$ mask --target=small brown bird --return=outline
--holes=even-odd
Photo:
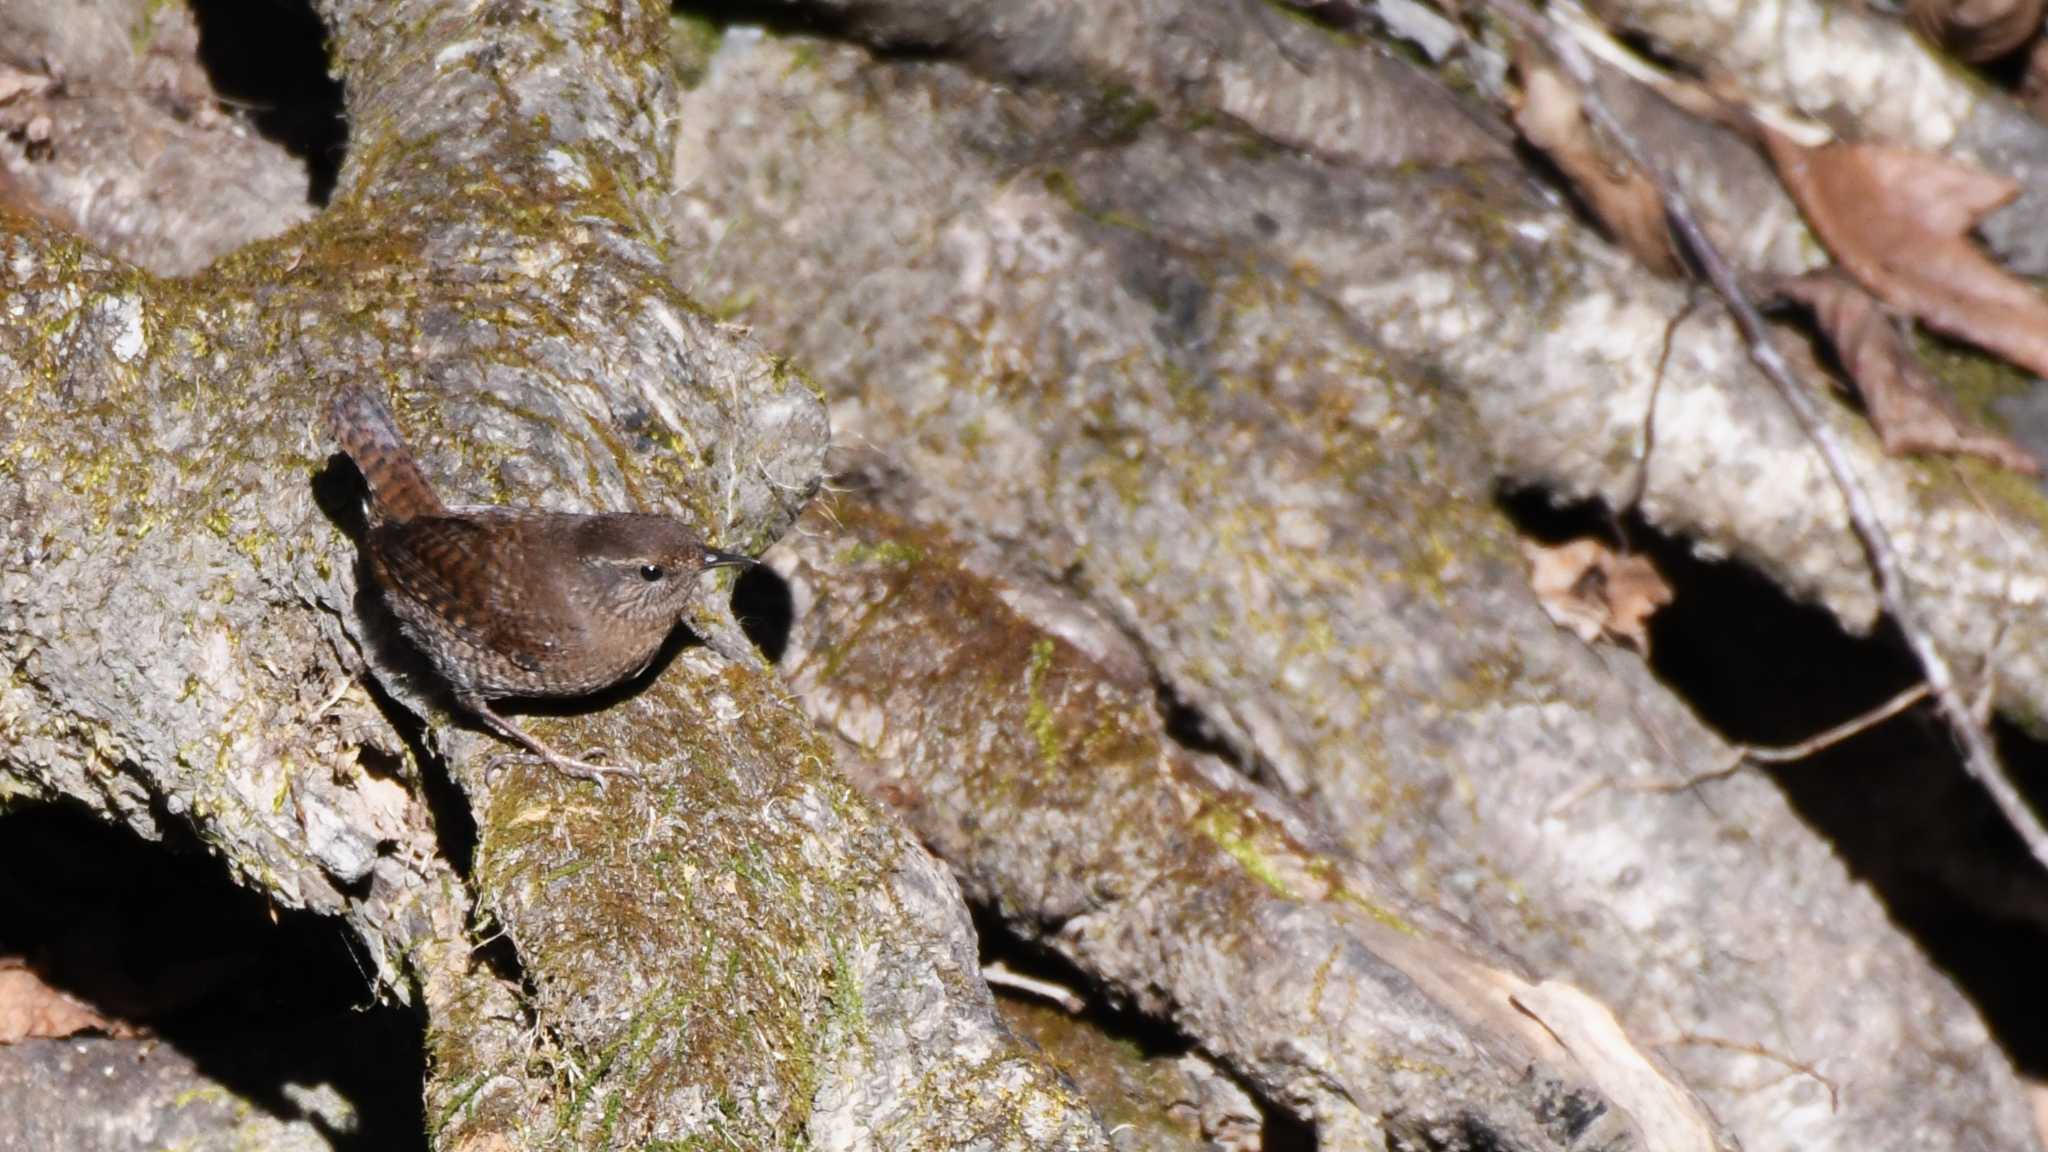
[[[426,654],[461,706],[499,734],[569,775],[602,783],[607,775],[638,777],[634,768],[603,765],[563,756],[492,711],[488,700],[507,697],[571,697],[592,693],[643,671],[690,606],[699,574],[712,568],[754,564],[751,558],[710,548],[680,519],[663,515],[615,513],[582,514],[496,506],[445,506],[426,482],[383,402],[356,386],[343,386],[329,408],[331,430],[369,486],[367,550],[372,570],[405,634]]]

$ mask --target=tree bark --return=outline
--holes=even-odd
[[[352,1129],[349,1103],[328,1086],[308,1086],[293,1102],[302,1114],[281,1118],[249,1105],[170,1046],[147,1040],[78,1037],[37,1040],[0,1048],[0,1107],[9,1120],[0,1130],[0,1149],[11,1152],[63,1149],[67,1152],[128,1152],[132,1149],[173,1147],[198,1152],[232,1152],[259,1147],[282,1152],[327,1152],[332,1132]]]
[[[1,775],[13,799],[74,797],[148,836],[183,820],[247,882],[279,900],[347,917],[396,995],[417,985],[430,1012],[430,1113],[437,1147],[637,1146],[666,1139],[738,1146],[1099,1146],[1103,1135],[1083,1107],[1003,1029],[976,974],[971,929],[949,877],[831,773],[827,749],[754,661],[687,649],[642,691],[597,717],[530,721],[552,741],[604,747],[647,768],[650,786],[601,794],[530,766],[486,773],[499,748],[428,703],[433,685],[383,630],[346,533],[354,501],[319,427],[325,394],[342,379],[388,389],[432,479],[453,499],[676,511],[726,547],[759,550],[785,529],[816,485],[827,434],[822,408],[803,382],[751,342],[709,320],[668,284],[656,228],[672,119],[664,11],[641,4],[603,13],[565,2],[497,8],[421,3],[324,5],[333,58],[347,86],[351,149],[334,202],[314,221],[181,282],[154,278],[39,224],[11,220],[2,238],[0,637],[13,671],[0,691]],[[445,769],[460,783],[475,813],[479,848],[467,882],[438,857],[413,781]],[[465,927],[473,904],[484,927],[512,941],[526,992],[475,968]]]
[[[801,10],[838,40],[720,28],[645,6],[329,2],[322,9],[348,98],[349,152],[332,204],[301,224],[271,154],[88,82],[158,84],[135,28],[152,6],[107,0],[70,25],[0,14],[23,43],[95,26],[121,46],[76,51],[60,133],[125,116],[136,133],[37,159],[0,140],[29,197],[97,244],[0,216],[0,807],[66,797],[149,836],[185,824],[252,888],[347,920],[388,992],[426,1008],[426,1114],[436,1147],[1181,1147],[1117,1119],[1137,1070],[1093,1081],[1113,1132],[993,1011],[955,878],[1008,934],[1071,965],[1084,992],[1169,1023],[1190,1046],[1189,1106],[1237,1139],[1251,1097],[1313,1129],[1320,1148],[1988,1149],[2033,1146],[2017,1083],[1976,1014],[1767,780],[1742,775],[1687,794],[1644,789],[1726,761],[1730,748],[1634,655],[1586,647],[1552,626],[1529,596],[1501,486],[1596,498],[1756,567],[1859,629],[1877,621],[1866,565],[1810,452],[1755,378],[1725,317],[1624,262],[1536,187],[1507,144],[1495,43],[1437,58],[1459,93],[1377,43],[1253,4],[832,0]],[[451,499],[681,513],[723,547],[770,553],[797,600],[778,684],[714,596],[659,673],[587,713],[522,717],[554,744],[634,760],[652,785],[603,792],[499,759],[501,745],[446,713],[431,675],[392,635],[351,542],[359,496],[319,425],[325,394],[343,380],[387,391],[429,474]],[[2048,709],[2033,560],[2044,548],[2038,494],[1884,458],[1848,408],[1836,408],[1945,644],[1998,662],[1997,702],[2021,717]],[[85,211],[104,171],[129,188],[241,188],[248,215],[222,228]],[[1797,264],[1802,233],[1754,166],[1733,160],[1720,219],[1749,249]],[[452,776],[478,830],[472,866],[448,861],[419,785]],[[1604,6],[1706,69],[1735,35],[1676,36],[1660,8]],[[1916,63],[1910,75],[1953,142],[1983,119]],[[241,160],[151,167],[157,138]],[[828,406],[842,492],[803,512],[825,473]],[[1883,124],[1853,93],[1804,90],[1786,91]],[[2002,139],[2023,159],[2041,138],[2006,121]],[[475,949],[502,937],[515,960],[492,969]]]
[[[1729,750],[1631,655],[1590,650],[1549,624],[1534,603],[1493,485],[1557,478],[1556,460],[1599,460],[1611,495],[1628,475],[1664,336],[1685,294],[1630,268],[1508,169],[1372,171],[1268,147],[1238,126],[1170,116],[1104,119],[1094,93],[1014,90],[954,66],[868,57],[814,42],[727,40],[687,99],[674,220],[706,259],[677,269],[702,297],[722,300],[826,383],[851,467],[916,483],[911,519],[984,546],[1126,632],[1146,667],[1353,855],[1394,880],[1410,900],[1465,920],[1485,947],[1614,1004],[1638,1044],[1662,1049],[1747,1148],[1998,1147],[2032,1140],[2017,1084],[1972,1011],[1764,779],[1731,778],[1705,799],[1640,789],[1725,762]],[[1868,620],[1868,579],[1810,454],[1750,377],[1726,322],[1709,308],[1680,328],[1665,376],[1646,512],[1710,508],[1682,524],[1782,572],[1857,588]],[[983,835],[1031,843],[1036,784],[977,791]],[[1057,931],[1073,912],[1048,860],[1012,917]],[[862,754],[914,801],[934,762],[887,744]],[[1197,1023],[1181,992],[1102,970],[1112,988]],[[1928,595],[1965,600],[1953,570],[1984,553],[1914,539],[1952,573]],[[1261,1075],[1221,1030],[1196,1037],[1248,1079]],[[1823,974],[1848,970],[1892,992],[1874,1003]],[[1871,447],[1861,461],[1887,484],[1915,484]],[[975,860],[933,840],[974,889]],[[1944,528],[1990,515],[1944,502]],[[758,270],[792,266],[810,274],[769,285]],[[927,681],[889,676],[894,701]],[[867,749],[874,727],[841,733]]]
[[[919,834],[956,868],[971,899],[995,908],[1013,931],[1051,949],[1146,1013],[1168,1018],[1267,1097],[1315,1120],[1320,1147],[1364,1148],[1452,1132],[1457,1146],[1715,1148],[1718,1134],[1703,1108],[1647,1055],[1610,1063],[1566,1015],[1546,1016],[1545,998],[1583,994],[1535,986],[1515,963],[1331,846],[1287,803],[1167,740],[1144,664],[1121,633],[1050,588],[983,576],[952,540],[905,523],[853,496],[781,545],[799,619],[783,664],[811,714],[842,739],[841,763],[872,793],[893,797]]]

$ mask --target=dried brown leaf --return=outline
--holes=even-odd
[[[1807,149],[1766,128],[1763,138],[1782,179],[1816,233],[1846,271],[1881,300],[1941,332],[1980,346],[2035,374],[2048,375],[2048,300],[1983,254],[1967,235],[1983,215],[2009,201],[2018,191],[2013,181],[1937,154],[1893,146],[1836,143]]]
[[[87,1030],[97,1030],[112,1036],[135,1035],[137,1030],[120,1022],[101,1015],[90,1007],[47,984],[18,958],[0,958],[0,1044],[9,1044],[32,1038],[60,1038]]]
[[[1919,452],[1974,455],[2027,475],[2039,475],[2040,463],[2023,448],[1999,435],[1972,427],[1946,396],[1938,380],[1926,370],[1879,302],[1845,277],[1832,271],[1776,280],[1770,287],[1775,294],[1802,303],[1813,311],[1819,329],[1826,336],[1858,390],[1886,451],[1895,455]]]
[[[1656,186],[1617,152],[1603,148],[1584,115],[1579,92],[1569,79],[1525,53],[1519,64],[1522,80],[1521,94],[1513,101],[1513,121],[1522,138],[1545,154],[1567,178],[1587,208],[1611,236],[1658,275],[1673,276],[1681,270]]]
[[[2031,42],[2041,29],[2046,0],[1910,0],[1906,12],[1907,21],[1924,37],[1967,63],[1983,63],[2004,56]]]
[[[1604,638],[1626,642],[1645,654],[1649,649],[1647,619],[1672,599],[1672,590],[1649,560],[1639,555],[1618,555],[1597,539],[1582,538],[1553,548],[1525,541],[1522,550],[1531,564],[1531,585],[1547,615],[1559,626],[1567,628],[1589,643]]]

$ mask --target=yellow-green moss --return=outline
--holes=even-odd
[[[1090,127],[1096,135],[1111,143],[1123,143],[1135,138],[1144,127],[1158,118],[1159,110],[1156,105],[1126,85],[1110,85],[1100,93],[1091,110]]]
[[[1054,656],[1055,644],[1051,638],[1040,638],[1033,643],[1026,672],[1027,708],[1026,725],[1038,748],[1041,758],[1048,767],[1058,767],[1061,759],[1061,748],[1055,720],[1043,695],[1043,686]]]
[[[919,563],[925,558],[922,550],[914,545],[891,539],[884,539],[873,542],[858,541],[845,547],[835,558],[835,562],[841,565],[857,565],[869,563],[908,565]]]
[[[1194,1110],[1176,1106],[1186,1099],[1189,1085],[1179,1062],[1171,1056],[1151,1056],[1137,1041],[1105,1034],[1085,1019],[1043,1004],[997,995],[996,1006],[1005,1023],[1038,1046],[1046,1057],[1080,1089],[1107,1128],[1120,1134],[1116,1147],[1206,1147]]]
[[[847,948],[836,941],[832,951],[832,970],[825,992],[827,1016],[840,1030],[839,1042],[865,1042],[867,1034],[867,1015],[861,988]]]
[[[1236,810],[1219,804],[1209,806],[1194,822],[1194,830],[1223,850],[1249,875],[1277,894],[1290,899],[1299,898],[1279,866],[1267,858],[1246,832],[1245,818]]]
[[[1915,350],[1923,363],[1948,389],[1964,412],[1973,420],[1988,427],[2004,428],[2004,419],[1995,411],[1994,400],[2025,395],[2033,386],[2032,376],[1996,356],[1921,330],[1915,341]]]
[[[1409,936],[1419,936],[1420,932],[1416,927],[1384,906],[1367,898],[1348,886],[1340,884],[1332,893],[1339,901],[1357,909],[1382,926]]]

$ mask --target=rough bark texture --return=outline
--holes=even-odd
[[[234,1152],[254,1148],[286,1152],[325,1152],[356,1127],[348,1103],[327,1086],[307,1087],[279,1109],[283,1116],[255,1108],[172,1047],[153,1040],[78,1038],[62,1040],[34,1040],[0,1049],[0,1151],[9,1152],[133,1152],[140,1149],[175,1148],[192,1152]]]
[[[847,498],[784,547],[799,620],[783,664],[811,714],[847,744],[841,760],[871,792],[895,797],[921,836],[954,865],[971,897],[1001,912],[1011,930],[1051,949],[1149,1014],[1167,1017],[1264,1095],[1316,1121],[1320,1147],[1365,1149],[1430,1133],[1450,1148],[1713,1148],[1712,1124],[1679,1086],[1667,1086],[1682,1118],[1666,1123],[1602,1079],[1609,1070],[1568,1043],[1562,1022],[1544,1030],[1531,983],[1459,926],[1409,900],[1382,877],[1300,842],[1316,835],[1282,802],[1168,741],[1141,659],[1111,624],[1068,603],[1060,590],[978,578],[955,544]]]
[[[1669,1050],[1750,1148],[1998,1147],[2031,1139],[2015,1084],[1973,1015],[1762,780],[1738,780],[1703,803],[1603,787],[1717,764],[1725,750],[1630,658],[1591,654],[1547,624],[1528,597],[1509,532],[1486,498],[1495,478],[1555,479],[1554,458],[1596,459],[1618,480],[1634,452],[1618,415],[1633,394],[1636,422],[1679,291],[1629,271],[1511,174],[1468,169],[1383,179],[1276,150],[1197,120],[1102,118],[1097,101],[1004,92],[961,70],[734,36],[686,101],[675,220],[691,247],[714,255],[677,270],[705,298],[720,299],[831,386],[840,442],[925,486],[926,514],[1053,578],[1133,634],[1151,667],[1285,784],[1297,787],[1350,848],[1542,973],[1569,977],[1622,1008],[1638,1037],[1737,1037],[1794,1060],[1820,1061],[1845,1090],[1838,1112],[1821,1082],[1771,1069],[1768,1057],[1700,1045]],[[1869,619],[1868,584],[1815,464],[1740,368],[1740,351],[1712,313],[1684,329],[1666,381],[1650,511],[1662,518],[1681,500],[1718,514],[1674,521],[1742,549],[1805,589],[1821,578]],[[1873,1004],[1829,975],[1848,968],[1894,992]],[[1915,536],[1949,571],[1983,553]],[[1867,463],[1904,488],[1910,481],[1872,451]],[[809,275],[770,284],[759,270],[790,266]]]
[[[65,796],[149,836],[185,824],[249,886],[347,920],[388,989],[426,1007],[428,1126],[438,1147],[1182,1147],[1168,1124],[1105,1129],[993,1011],[953,877],[848,786],[835,764],[894,806],[1011,933],[1055,952],[1113,1003],[1171,1021],[1202,1054],[1173,1076],[1138,1062],[1090,1082],[1152,1086],[1216,1139],[1260,1097],[1326,1148],[1576,1147],[1965,1150],[2032,1146],[2012,1073],[1974,1014],[1765,780],[1738,776],[1701,797],[1629,790],[1721,762],[1727,749],[1631,656],[1585,649],[1542,618],[1492,494],[1502,482],[1625,501],[1679,290],[1623,263],[1541,192],[1502,141],[1497,58],[1445,56],[1460,97],[1391,51],[1251,4],[845,0],[805,11],[850,45],[560,3],[325,5],[349,102],[350,155],[331,206],[308,223],[285,157],[192,97],[191,26],[151,5],[98,0],[65,22],[10,9],[0,31],[64,64],[65,85],[0,103],[0,161],[54,222],[0,225],[0,807]],[[825,466],[825,406],[767,349],[790,354],[822,384],[850,470],[876,487],[812,517],[776,559],[800,595],[784,688],[751,659],[715,603],[695,624],[708,639],[594,713],[526,718],[548,740],[645,765],[651,786],[599,793],[521,764],[487,772],[501,747],[448,717],[358,577],[353,488],[316,418],[335,379],[381,387],[450,498],[679,511],[724,546],[759,551],[794,523]],[[1671,338],[1642,513],[1866,627],[1876,619],[1864,563],[1814,462],[1709,307]],[[1947,645],[1979,654],[2002,623],[2000,701],[2015,714],[2048,716],[2039,495],[1973,470],[1890,462],[1839,408]],[[1753,87],[1888,132],[1870,77],[1899,86],[1910,131],[1990,132],[2021,172],[2043,138],[1851,13],[1829,12],[1871,48],[1834,65],[1737,12],[1606,5],[1611,16],[1699,66],[1753,68]],[[1770,188],[1727,185],[1725,157],[1697,174],[1742,247],[1797,266],[1800,240]],[[473,868],[445,861],[417,782],[445,771],[459,784],[479,831]],[[1210,750],[1185,748],[1156,713],[1160,692],[1207,722]],[[2029,229],[2023,200],[2001,235],[2024,264]],[[512,966],[480,964],[476,945],[502,936]],[[29,147],[36,115],[64,148]]]
[[[1274,142],[1365,166],[1390,167],[1425,157],[1433,163],[1506,158],[1509,137],[1498,124],[1470,115],[1425,76],[1370,40],[1342,41],[1260,5],[1202,3],[1198,0],[1143,0],[1113,4],[1079,4],[1056,0],[826,0],[812,7],[832,13],[860,35],[887,46],[937,50],[1028,83],[1088,89],[1133,113],[1142,104],[1234,120]]]
[[[1266,1147],[1281,1148],[1290,1133],[1270,1132],[1257,1102],[1240,1086],[1195,1052],[1156,1051],[1126,1037],[1107,1036],[1087,1020],[1038,1000],[998,998],[1000,1015],[1021,1035],[1033,1041],[1062,1072],[1072,1078],[1103,1119],[1119,1152],[1259,1152]]]
[[[526,765],[488,779],[495,744],[445,721],[360,586],[348,526],[357,499],[318,428],[324,391],[345,377],[388,389],[434,480],[455,498],[679,511],[726,546],[758,550],[786,528],[816,483],[827,436],[822,407],[802,382],[670,288],[650,219],[665,181],[670,117],[665,13],[639,5],[604,14],[566,3],[502,8],[480,23],[465,6],[328,4],[333,56],[348,85],[351,148],[334,203],[308,226],[240,251],[191,282],[160,281],[34,223],[10,221],[0,245],[7,324],[0,331],[0,635],[12,672],[0,689],[1,778],[11,799],[74,797],[150,836],[182,820],[244,880],[280,900],[348,917],[393,988],[419,983],[431,1016],[431,1123],[443,1147],[636,1146],[664,1139],[727,1146],[1080,1146],[1102,1142],[1092,1117],[1002,1028],[975,973],[972,934],[948,876],[833,776],[823,747],[758,668],[693,649],[638,694],[592,720],[534,719],[534,728],[573,747],[601,745],[648,768],[652,785],[603,795]],[[433,748],[472,799],[480,835],[471,892],[437,855],[422,804],[384,773],[441,772]],[[473,969],[463,928],[470,905],[514,946],[530,996]],[[356,679],[367,667],[391,694],[380,705]]]
[[[190,10],[178,5],[141,5],[128,0],[82,0],[63,4],[19,3],[0,8],[0,70],[40,86],[0,99],[0,152],[24,196],[69,227],[91,236],[103,250],[164,275],[189,275],[236,246],[275,235],[311,217],[307,170],[276,143],[257,135],[246,121],[220,108],[196,56],[200,31]]]

